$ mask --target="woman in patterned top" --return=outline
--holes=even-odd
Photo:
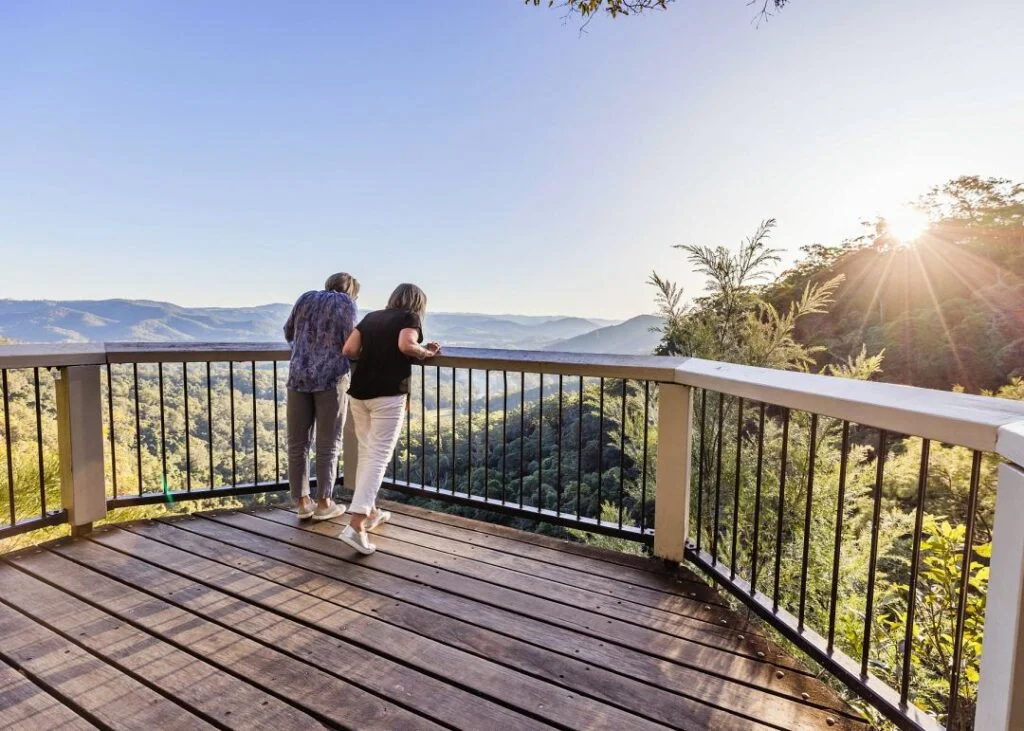
[[[347,407],[347,393],[350,377],[350,363],[342,353],[343,346],[354,328],[357,314],[355,303],[359,290],[358,280],[346,273],[337,273],[327,279],[324,290],[306,292],[296,302],[284,328],[285,337],[292,347],[288,382],[287,411],[288,465],[290,491],[301,519],[328,520],[344,513],[344,507],[335,503],[332,498]],[[315,425],[316,431],[316,502],[309,496],[309,451]]]

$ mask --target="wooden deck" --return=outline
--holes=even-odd
[[[340,524],[304,524],[288,511],[223,512],[108,528],[83,539],[58,541],[15,554],[0,563],[0,728],[217,728],[512,729],[866,729],[868,725],[819,681],[724,606],[716,594],[693,576],[672,577],[656,562],[394,504],[394,520],[377,535],[378,554],[361,558],[335,538]]]

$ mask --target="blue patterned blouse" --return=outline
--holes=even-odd
[[[308,393],[333,389],[350,368],[349,362],[342,354],[342,347],[355,325],[357,313],[354,301],[347,294],[326,290],[307,292],[298,299],[284,327],[285,338],[292,345],[289,376],[287,386],[291,390]]]

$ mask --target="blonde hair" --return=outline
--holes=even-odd
[[[360,285],[357,279],[349,274],[344,272],[340,272],[330,276],[325,282],[324,289],[330,291],[344,293],[351,297],[353,300],[357,298],[360,289]]]
[[[421,288],[413,284],[408,283],[404,283],[397,286],[389,298],[387,305],[387,309],[402,309],[418,315],[421,319],[425,316],[427,304],[427,297]]]

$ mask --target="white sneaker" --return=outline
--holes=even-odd
[[[332,519],[344,514],[346,506],[338,504],[331,500],[326,508],[316,507],[312,515],[313,521],[324,521]]]
[[[365,530],[357,532],[350,525],[345,527],[338,537],[341,540],[358,552],[364,555],[369,555],[375,552],[376,546],[369,542],[368,536]]]
[[[299,519],[304,520],[311,518],[314,514],[315,510],[315,503],[312,499],[305,497],[306,498],[295,501],[295,505]]]
[[[389,522],[392,516],[390,512],[378,509],[377,509],[372,517],[365,523],[364,530],[367,532],[373,531],[382,524]]]

